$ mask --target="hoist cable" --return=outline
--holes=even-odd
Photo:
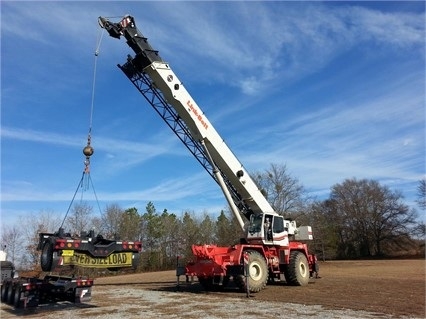
[[[78,190],[80,187],[82,185],[85,173],[84,171],[83,174],[79,182],[73,197],[70,203],[66,213],[62,222],[60,228],[63,228],[64,223],[71,208],[73,202],[77,194]]]
[[[87,176],[87,189],[92,185],[99,211],[101,211],[99,203],[93,184],[92,180],[90,176],[90,168],[89,170],[90,162],[90,157],[93,153],[93,149],[90,144],[91,144],[91,134],[92,128],[94,107],[95,91],[96,78],[97,62],[97,58],[99,54],[99,51],[104,32],[102,28],[101,34],[97,40],[95,54],[94,66],[93,79],[90,112],[89,126],[88,139],[87,146],[83,150],[83,152],[86,156],[86,160],[84,161],[85,167],[81,178],[78,184],[77,188],[69,205],[67,211],[61,224],[60,228],[63,228],[63,226],[69,213],[78,191],[81,186],[82,192],[80,202],[84,201],[83,200],[83,193],[85,190],[83,186],[84,182],[84,177]]]
[[[95,91],[97,63],[97,58],[99,54],[99,51],[104,32],[102,28],[101,34],[98,40],[97,39],[97,44],[95,52],[94,68],[93,77],[92,89],[91,106],[90,112],[89,129],[89,135],[90,133],[92,128],[93,116],[94,107]]]

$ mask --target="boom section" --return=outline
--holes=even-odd
[[[223,140],[203,112],[171,69],[167,63],[161,62],[153,62],[151,65],[145,68],[145,72],[149,75],[153,82],[163,93],[167,102],[171,104],[186,124],[192,137],[198,141],[203,141],[215,164],[218,168],[227,178],[232,186],[234,186],[238,192],[254,213],[269,212],[273,211],[271,207],[242,165]]]
[[[243,166],[218,133],[204,113],[188,92],[185,87],[173,71],[168,63],[162,60],[157,51],[152,48],[148,41],[136,27],[133,17],[127,15],[118,23],[112,23],[104,18],[99,18],[100,25],[107,30],[112,37],[119,38],[123,36],[127,39],[127,43],[136,54],[134,58],[130,56],[125,64],[119,67],[143,95],[213,178],[220,184],[214,173],[215,169],[219,170],[236,206],[248,220],[251,214],[266,213],[275,214],[272,208],[268,202]]]

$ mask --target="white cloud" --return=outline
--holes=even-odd
[[[72,123],[79,123],[81,102],[86,79],[75,69],[87,70],[91,65],[96,36],[99,32],[96,17],[129,13],[135,16],[137,24],[165,60],[170,62],[183,81],[191,85],[191,93],[209,102],[209,119],[225,130],[230,144],[248,168],[262,169],[273,163],[287,163],[289,168],[310,189],[321,195],[334,183],[341,182],[343,178],[370,176],[398,183],[408,183],[419,176],[419,159],[424,153],[424,122],[424,13],[382,12],[353,4],[333,6],[326,3],[266,2],[184,2],[129,2],[124,13],[121,3],[52,2],[44,3],[18,2],[2,2],[2,75],[8,78],[2,89],[2,142],[26,141],[35,146],[55,145],[81,149],[86,136],[70,134],[58,129],[63,121],[70,125],[67,131],[79,131]],[[166,203],[196,206],[197,201],[182,203],[187,199],[194,199],[193,191],[216,199],[216,189],[204,171],[191,177],[185,167],[176,168],[176,176],[155,176],[145,185],[125,185],[129,174],[115,184],[109,175],[122,176],[142,164],[150,168],[165,164],[162,160],[189,155],[172,133],[159,133],[149,117],[141,121],[133,106],[141,101],[126,92],[133,90],[114,66],[130,52],[123,39],[119,42],[104,35],[101,50],[102,62],[109,67],[97,79],[108,88],[97,95],[104,102],[94,141],[97,169],[106,184],[100,195],[102,199],[139,202],[148,199]],[[70,199],[71,192],[53,190],[33,176],[19,176],[22,161],[40,152],[27,150],[11,160],[10,149],[2,149],[2,158],[8,158],[9,177],[16,173],[16,180],[2,180],[2,201],[58,201]],[[57,100],[71,106],[58,111]],[[46,158],[46,163],[52,161],[51,151]],[[384,68],[373,68],[383,61]],[[65,174],[53,178],[65,180]],[[177,159],[167,165],[178,165]],[[61,160],[58,152],[55,164]]]

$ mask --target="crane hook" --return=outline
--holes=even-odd
[[[91,141],[91,137],[89,133],[88,137],[88,141],[87,144],[83,149],[83,153],[86,157],[85,162],[84,160],[85,168],[85,173],[89,173],[90,171],[90,156],[92,156],[94,152],[94,150],[92,146],[90,145]]]

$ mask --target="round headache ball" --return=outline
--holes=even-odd
[[[94,150],[91,146],[87,145],[89,146],[84,147],[83,152],[84,155],[88,157],[92,155],[93,155],[94,151]]]

